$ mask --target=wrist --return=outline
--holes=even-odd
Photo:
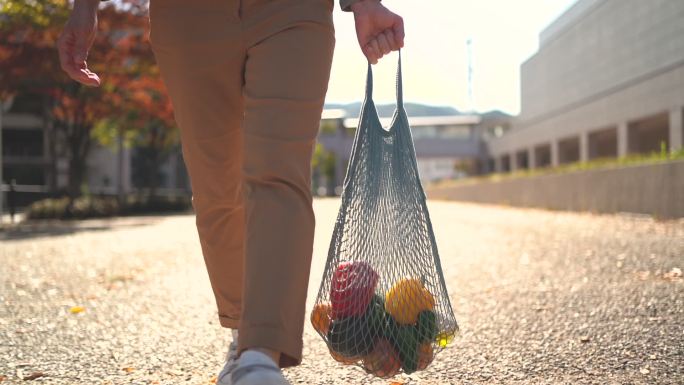
[[[362,12],[370,7],[372,7],[380,3],[380,0],[358,0],[351,4],[350,8],[354,13],[358,12]]]
[[[100,3],[100,0],[75,0],[74,3],[74,9],[78,8],[79,9],[87,10],[89,11],[96,12]]]

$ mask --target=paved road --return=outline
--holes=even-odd
[[[625,216],[603,216],[439,202],[431,202],[430,207],[449,290],[462,331],[452,348],[440,354],[430,370],[396,379],[411,384],[684,384],[684,283],[679,269],[684,269],[684,223]],[[227,337],[217,323],[192,215],[84,221],[75,225],[51,224],[17,228],[0,234],[0,310],[0,383],[31,383],[19,380],[39,372],[45,375],[32,381],[54,384],[209,384],[221,362]],[[389,384],[388,380],[373,380],[354,367],[341,367],[327,355],[323,344],[307,324],[305,364],[286,373],[294,384]],[[337,200],[315,201],[318,222],[309,303],[315,297],[338,204]]]

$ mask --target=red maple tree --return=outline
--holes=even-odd
[[[86,159],[93,143],[92,131],[97,123],[105,119],[120,126],[121,130],[141,130],[140,138],[149,137],[144,133],[153,121],[156,133],[162,128],[173,132],[174,125],[172,108],[160,77],[148,39],[149,26],[146,1],[140,0],[104,3],[98,13],[98,32],[88,57],[89,67],[101,77],[101,87],[86,87],[70,79],[61,69],[56,48],[56,42],[69,15],[71,3],[67,0],[46,0],[38,2],[19,0],[9,0],[2,3],[0,22],[0,101],[19,94],[31,94],[41,98],[46,116],[54,129],[54,135],[64,141],[69,162],[68,196],[73,199],[79,195],[86,171]]]

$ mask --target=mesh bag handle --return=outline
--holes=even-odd
[[[325,341],[333,358],[343,363],[359,365],[369,373],[381,377],[391,377],[401,372],[408,373],[427,368],[437,353],[446,347],[459,330],[447,291],[424,193],[419,177],[415,151],[407,115],[403,105],[401,63],[401,52],[399,52],[396,83],[397,103],[390,126],[386,129],[382,127],[372,97],[373,86],[372,67],[368,64],[365,98],[355,135],[341,199],[341,204],[334,228],[324,272],[311,319],[314,328]]]

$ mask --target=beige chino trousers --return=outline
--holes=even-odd
[[[305,304],[313,248],[314,220],[310,187],[310,164],[328,83],[335,41],[332,17],[333,0],[151,0],[150,10],[152,47],[174,107],[175,117],[181,132],[182,151],[191,182],[197,230],[222,326],[239,329],[239,351],[252,347],[268,348],[281,352],[281,368],[301,363]]]

